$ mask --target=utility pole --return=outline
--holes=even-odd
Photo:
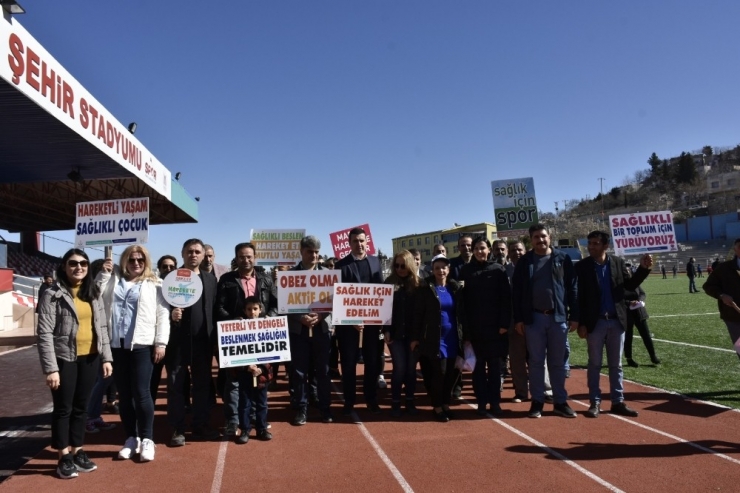
[[[600,186],[601,206],[601,217],[602,225],[604,222],[604,204],[603,183],[605,179],[605,178],[598,178],[599,182],[600,180]]]

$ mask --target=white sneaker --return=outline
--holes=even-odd
[[[144,462],[153,460],[155,455],[155,448],[156,446],[152,440],[148,439],[143,439],[141,443],[140,461]]]
[[[140,447],[141,443],[139,437],[128,437],[124,443],[124,447],[120,450],[118,455],[119,459],[130,459],[133,454],[138,454],[140,451]]]
[[[384,389],[388,386],[387,385],[386,381],[383,375],[380,375],[378,378],[377,384],[379,389]]]

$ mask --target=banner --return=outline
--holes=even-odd
[[[291,357],[288,331],[287,316],[263,318],[218,322],[217,328],[219,359],[219,366],[223,368],[290,361]]]
[[[267,266],[271,266],[284,265],[293,266],[301,259],[300,250],[300,241],[305,235],[305,229],[292,229],[288,230],[270,229],[251,229],[251,241],[256,247],[255,257],[256,261],[256,265]]]
[[[285,271],[277,272],[278,298],[278,313],[312,313],[331,312],[333,305],[333,285],[341,281],[341,270],[334,270],[325,269],[321,270]]]
[[[678,251],[671,211],[666,211],[626,214],[609,216],[609,221],[614,249],[617,256],[633,254],[644,254]]]
[[[332,316],[333,325],[391,325],[394,286],[379,284],[335,283],[334,288],[334,294]]]
[[[533,177],[525,178],[491,181],[496,226],[498,237],[507,237],[511,238],[528,235],[528,228],[539,222],[538,212],[535,194]]]
[[[0,77],[43,109],[117,163],[167,199],[171,201],[171,174],[131,132],[122,124],[73,77],[13,16],[0,20]]]
[[[197,302],[202,295],[203,289],[202,282],[198,274],[188,269],[183,268],[172,271],[162,280],[162,293],[164,298],[172,307],[179,308],[186,308],[191,306]]]
[[[342,259],[351,252],[349,233],[354,227],[338,231],[330,234],[330,238],[333,254],[337,259]],[[371,255],[375,255],[375,248],[371,236],[369,224],[366,224],[355,226],[363,229],[366,233],[367,245],[367,254]]]
[[[149,221],[149,197],[142,198],[122,199],[76,203],[75,248],[83,248],[93,246],[105,246],[139,244],[143,244],[148,241]]]

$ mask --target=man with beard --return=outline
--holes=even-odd
[[[545,364],[546,360],[554,396],[554,413],[569,418],[575,418],[576,414],[567,402],[567,392],[565,388],[565,355],[568,332],[578,329],[577,281],[572,261],[564,252],[551,249],[548,229],[542,224],[536,224],[528,228],[533,249],[525,254],[517,263],[512,281],[515,330],[524,336],[526,331],[526,341],[529,358],[530,389],[532,401],[528,417],[541,418],[545,397]]]
[[[248,297],[253,296],[257,297],[265,308],[265,312],[268,317],[277,315],[277,300],[274,294],[272,278],[263,267],[255,265],[256,246],[251,243],[239,243],[235,247],[237,270],[223,274],[218,283],[218,289],[216,299],[216,317],[218,321],[235,320],[242,317],[244,300]],[[225,423],[225,436],[234,436],[238,428],[238,404],[239,394],[238,383],[233,377],[230,372],[226,372],[225,386],[223,392]]]

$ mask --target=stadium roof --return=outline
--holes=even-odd
[[[150,197],[150,225],[197,222],[198,210],[196,201],[190,197],[162,164],[76,80],[11,16],[0,18],[0,140],[0,228],[13,232],[75,229],[76,202],[142,197]]]

